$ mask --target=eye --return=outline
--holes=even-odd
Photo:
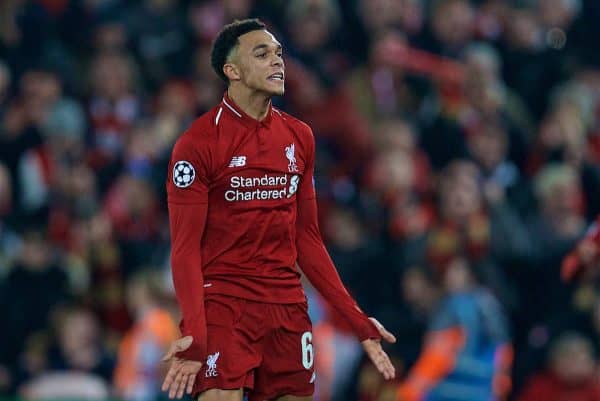
[[[260,53],[256,55],[258,56],[256,57],[261,58],[265,58],[267,54],[265,53]]]

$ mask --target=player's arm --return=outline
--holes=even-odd
[[[181,204],[169,202],[168,206],[169,210],[170,228],[172,245],[171,254],[171,268],[177,301],[182,314],[181,332],[183,336],[193,336],[192,345],[185,351],[178,353],[179,357],[190,360],[203,361],[206,353],[206,329],[203,292],[204,292],[201,264],[200,242],[203,234],[206,221],[207,204]]]
[[[344,286],[323,242],[319,230],[317,220],[317,209],[316,198],[299,200],[296,230],[297,228],[297,238],[296,243],[298,254],[298,264],[311,283],[339,314],[346,319],[360,340],[373,339],[380,339],[381,335],[375,326],[358,306]]]
[[[393,366],[388,357],[382,349],[379,341],[382,337],[388,341],[395,342],[394,336],[375,320],[366,316],[350,295],[344,286],[322,240],[318,226],[317,207],[315,191],[313,183],[314,161],[314,140],[311,149],[308,153],[308,160],[304,176],[297,194],[296,244],[298,255],[298,264],[310,282],[326,300],[350,325],[355,333],[361,341],[367,353],[380,372],[387,378],[393,378],[395,374]]]
[[[189,136],[184,135],[175,145],[169,169],[167,188],[171,241],[171,266],[176,298],[182,314],[181,328],[183,337],[172,344],[164,360],[171,363],[162,387],[163,391],[169,391],[169,398],[181,398],[184,392],[192,393],[196,378],[206,354],[206,328],[204,304],[204,285],[202,272],[201,243],[205,228],[208,206],[208,189],[206,168],[201,156],[195,150],[194,143],[190,143]]]

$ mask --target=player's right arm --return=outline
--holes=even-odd
[[[204,285],[202,271],[201,242],[205,227],[208,207],[208,185],[206,164],[190,137],[191,133],[186,133],[178,140],[173,150],[168,174],[167,189],[171,242],[171,267],[176,296],[182,315],[181,329],[185,344],[178,348],[176,343],[173,352],[168,353],[175,356],[163,387],[171,390],[169,395],[182,396],[183,388],[190,392],[195,380],[194,370],[199,369],[206,355],[206,326],[204,304]],[[186,363],[193,360],[198,363]]]

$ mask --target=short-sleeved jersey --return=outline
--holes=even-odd
[[[167,186],[168,202],[174,204],[188,204],[209,203],[204,234],[200,245],[205,292],[228,295],[263,302],[286,303],[303,302],[305,298],[300,282],[300,275],[297,269],[296,228],[297,200],[315,198],[313,180],[314,158],[314,139],[310,128],[302,122],[270,106],[266,117],[260,122],[247,115],[225,95],[220,104],[196,120],[176,143],[172,155]]]

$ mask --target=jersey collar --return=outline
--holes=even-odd
[[[246,114],[228,95],[225,91],[222,101],[223,108],[229,112],[233,117],[240,120],[245,126],[250,127],[255,127],[261,125],[269,127],[272,119],[273,109],[271,104],[269,105],[269,109],[265,118],[261,122]]]

